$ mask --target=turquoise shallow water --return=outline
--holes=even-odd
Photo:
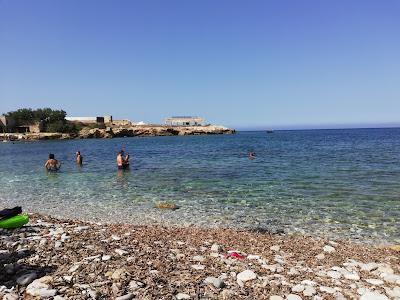
[[[331,130],[277,131],[272,134],[261,132],[240,132],[236,135],[138,138],[126,138],[106,140],[82,140],[17,143],[0,143],[0,206],[22,205],[26,210],[52,214],[65,217],[75,217],[95,221],[119,221],[135,223],[153,223],[210,226],[218,226],[282,228],[289,232],[298,231],[310,234],[346,237],[365,242],[400,243],[400,129],[359,129],[355,130]],[[121,148],[131,154],[133,164],[130,171],[118,172],[115,166],[116,153]],[[43,165],[49,152],[54,153],[63,162],[62,171],[58,174],[46,174]],[[174,211],[161,211],[153,207],[159,201],[175,202],[181,208]],[[77,167],[74,162],[74,152],[79,149],[85,158],[83,167]],[[256,160],[248,160],[247,155],[249,150],[257,152]]]

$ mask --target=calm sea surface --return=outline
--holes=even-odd
[[[289,232],[298,231],[310,234],[345,237],[366,242],[380,243],[385,242],[400,243],[400,129],[358,129],[354,130],[321,130],[261,132],[240,132],[236,135],[132,138],[29,142],[11,143],[0,143],[0,206],[22,205],[25,211],[47,213],[64,217],[75,217],[93,221],[172,224],[208,226],[228,226],[240,228],[262,227],[271,228],[282,228]],[[130,153],[132,162],[131,171],[116,171],[116,153],[121,148]],[[63,162],[62,171],[57,174],[47,174],[43,166],[50,151]],[[174,211],[162,211],[153,207],[158,202],[173,202],[181,208]],[[79,149],[84,157],[84,167],[77,167],[74,162],[74,154]],[[248,151],[256,151],[257,159],[249,160],[247,156]]]

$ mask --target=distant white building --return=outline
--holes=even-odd
[[[72,122],[76,122],[88,124],[100,123],[104,123],[104,117],[66,117],[65,119],[68,121]]]
[[[205,119],[201,118],[202,117],[186,116],[175,116],[165,119],[165,124],[175,126],[201,126],[205,124]]]

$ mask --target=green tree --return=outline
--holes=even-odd
[[[74,132],[77,130],[74,125],[69,124],[66,120],[66,112],[63,110],[54,110],[50,108],[44,108],[33,110],[30,108],[24,108],[9,112],[5,115],[15,120],[16,126],[28,125],[37,122],[42,122],[46,132]]]

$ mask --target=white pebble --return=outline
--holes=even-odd
[[[323,248],[323,252],[324,251],[328,253],[331,253],[336,251],[335,248],[329,245],[325,245]]]
[[[289,300],[301,300],[303,299],[299,296],[294,294],[290,294],[286,296],[286,299]]]
[[[255,273],[251,270],[246,270],[238,274],[237,275],[237,280],[239,280],[243,282],[256,279],[257,277],[256,273]]]

